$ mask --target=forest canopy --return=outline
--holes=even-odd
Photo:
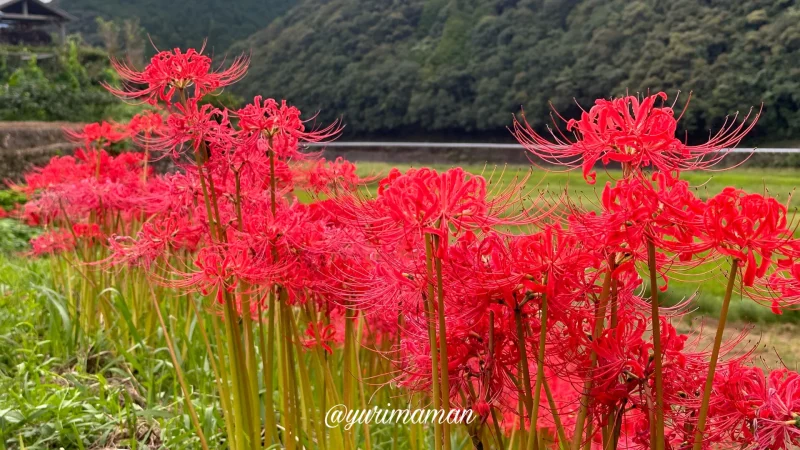
[[[574,117],[598,98],[666,91],[677,109],[683,109],[691,91],[693,97],[681,123],[690,138],[701,138],[722,124],[720,118],[765,106],[754,140],[791,145],[800,140],[800,7],[795,0],[670,0],[247,0],[221,2],[212,0],[163,2],[159,0],[57,0],[60,5],[81,19],[72,27],[92,43],[103,41],[95,16],[116,20],[136,18],[158,48],[198,46],[208,37],[207,52],[230,57],[243,52],[252,55],[253,68],[234,93],[247,98],[258,94],[287,99],[305,111],[320,111],[319,121],[343,118],[349,135],[394,135],[400,137],[507,138],[511,115],[524,109],[528,120],[540,129],[550,122],[551,106],[566,117]]]
[[[99,35],[96,23],[97,17],[107,20],[118,20],[137,18],[145,29],[153,43],[161,49],[171,49],[175,47],[200,47],[205,40],[209,39],[209,52],[223,53],[234,41],[242,39],[265,27],[275,18],[284,14],[297,0],[94,0],[56,0],[56,4],[76,16],[78,20],[69,26],[72,32],[80,32],[90,43],[100,44],[103,38]]]
[[[588,109],[596,98],[665,90],[672,101],[681,90],[676,109],[682,109],[690,91],[694,94],[682,123],[691,136],[700,137],[721,124],[709,120],[764,105],[764,114],[756,133],[774,141],[800,138],[800,7],[792,0],[697,1],[611,0],[304,0],[278,21],[232,47],[232,51],[252,52],[253,66],[240,91],[247,97],[258,93],[291,100],[304,110],[321,112],[319,119],[326,121],[341,116],[355,134],[480,134],[501,136],[522,105],[531,124],[542,128],[550,119],[550,104],[567,117],[581,112],[576,104]]]

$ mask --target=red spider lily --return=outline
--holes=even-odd
[[[70,231],[64,230],[52,230],[31,239],[31,254],[38,256],[69,251],[75,248],[75,237]]]
[[[760,111],[748,124],[749,114],[737,125],[736,118],[724,124],[719,132],[705,144],[693,146],[682,143],[675,137],[678,122],[671,107],[655,107],[657,100],[666,101],[666,93],[660,92],[640,100],[633,95],[610,100],[598,99],[590,110],[582,113],[580,120],[572,119],[566,122],[566,132],[574,134],[574,142],[560,130],[550,130],[553,142],[538,134],[523,118],[522,122],[514,119],[513,132],[518,141],[530,152],[547,163],[571,168],[582,167],[584,178],[592,185],[596,177],[593,167],[599,161],[606,165],[612,162],[619,162],[637,172],[649,166],[663,172],[674,173],[686,170],[708,169],[721,160],[730,148],[735,147],[754,126],[760,115]]]
[[[545,373],[562,424],[569,436],[575,425],[575,416],[574,411],[579,401],[579,393],[571,383],[563,380],[546,368]],[[499,408],[502,412],[500,428],[506,435],[510,435],[519,429],[520,418],[515,412],[517,400],[516,388],[505,390],[501,396],[493,404],[504,405]],[[550,437],[558,437],[552,412],[549,407],[543,407],[540,412],[539,425],[539,431],[546,431]],[[599,439],[592,444],[592,448],[603,448]],[[528,419],[524,418],[524,426],[527,430],[530,425]],[[594,437],[599,438],[599,434]],[[545,398],[543,393],[542,398]]]
[[[68,128],[63,129],[65,134],[70,140],[81,144],[88,148],[104,148],[114,143],[119,142],[125,139],[129,136],[126,129],[118,124],[114,124],[103,121],[98,123],[93,123],[85,125],[80,131]]]
[[[800,374],[783,368],[770,373],[766,381],[759,390],[753,393],[763,400],[763,404],[756,410],[755,418],[752,423],[753,438],[761,448],[782,449],[800,445],[800,393]]]
[[[162,51],[153,56],[149,64],[141,71],[112,58],[112,65],[124,83],[124,87],[120,89],[105,85],[110,92],[124,99],[142,99],[151,104],[155,104],[160,100],[171,105],[175,93],[188,94],[189,89],[193,88],[192,99],[198,100],[207,94],[236,82],[245,75],[249,62],[245,56],[238,57],[225,69],[212,70],[210,58],[202,54],[203,50],[188,49],[184,54],[179,48],[172,51]]]
[[[189,144],[191,149],[196,152],[204,145],[211,147],[219,146],[227,147],[231,144],[232,134],[226,110],[221,110],[209,104],[200,105],[195,99],[175,106],[175,112],[168,117],[166,125],[160,135],[152,140],[151,144],[154,148],[171,154],[174,159],[178,160],[184,151],[184,144]]]
[[[646,233],[652,239],[662,242],[666,237],[670,237],[678,244],[691,244],[694,233],[693,222],[705,211],[705,204],[692,193],[687,182],[673,178],[663,173],[655,173],[652,178],[657,182],[654,187],[650,182],[640,179],[621,179],[614,185],[607,183],[602,195],[602,205],[604,212],[620,221],[626,229],[636,229],[637,234]],[[630,248],[639,248],[639,239],[627,239]]]
[[[779,369],[771,372],[765,377],[761,368],[734,365],[718,378],[715,401],[715,415],[718,419],[722,418],[727,428],[724,432],[730,440],[740,445],[756,444],[759,449],[781,450],[800,445],[800,412],[800,375],[786,369]]]
[[[454,168],[440,174],[435,170],[424,168],[409,170],[404,174],[394,168],[379,184],[377,198],[379,209],[376,213],[387,216],[408,236],[408,232],[427,232],[439,235],[444,245],[448,245],[448,237],[452,232],[455,236],[469,229],[483,230],[492,227],[532,224],[541,218],[532,212],[539,208],[536,202],[527,207],[520,207],[519,203],[523,197],[521,191],[528,177],[517,183],[513,183],[507,190],[492,197],[487,196],[487,182],[483,177],[469,174],[460,168]],[[512,214],[506,214],[509,209],[518,207],[522,210]],[[370,212],[362,211],[366,216]]]
[[[513,239],[510,244],[510,250],[513,256],[512,266],[526,275],[519,281],[526,288],[534,292],[544,292],[549,298],[558,299],[560,295],[566,298],[577,295],[584,289],[585,281],[582,274],[589,268],[597,268],[600,264],[599,255],[583,247],[578,239],[560,228],[551,226],[539,233]],[[536,280],[543,284],[537,286]]]
[[[36,169],[24,175],[25,183],[19,189],[28,193],[32,193],[40,189],[46,189],[54,185],[75,183],[87,179],[95,179],[99,181],[124,182],[132,182],[141,177],[141,167],[142,155],[134,153],[122,153],[117,156],[111,156],[103,150],[89,150],[77,149],[73,156],[57,156],[52,158],[46,166]]]
[[[774,273],[769,278],[767,282],[768,288],[773,292],[778,292],[778,297],[770,295],[772,311],[776,314],[782,314],[782,308],[788,305],[795,305],[800,303],[800,263],[793,263],[786,270]]]
[[[101,150],[77,150],[74,156],[52,158],[48,165],[25,175],[27,186],[17,188],[27,193],[30,199],[21,209],[22,217],[35,224],[48,224],[58,220],[65,220],[69,226],[89,221],[90,215],[94,213],[96,219],[107,217],[111,214],[118,214],[120,218],[128,218],[141,212],[140,195],[142,191],[142,155],[133,153],[123,153],[113,158]]]
[[[176,215],[159,220],[154,220],[144,223],[134,239],[128,236],[113,235],[107,242],[112,253],[108,261],[111,265],[124,266],[140,266],[148,269],[159,259],[165,257],[171,252],[185,251],[194,252],[203,236],[207,234],[206,228],[190,220],[184,215]]]
[[[333,350],[330,345],[336,338],[336,331],[334,326],[323,322],[313,323],[314,322],[308,324],[305,334],[308,338],[303,341],[303,345],[308,348],[313,348],[320,345],[327,353],[332,354]]]
[[[239,280],[235,276],[238,266],[241,262],[231,255],[227,255],[214,246],[202,247],[198,252],[194,262],[197,271],[185,274],[177,280],[164,280],[165,285],[193,292],[200,292],[204,295],[215,295],[218,303],[224,303],[225,292],[234,292]]]
[[[72,226],[73,233],[76,238],[90,239],[97,239],[103,242],[104,238],[104,235],[100,228],[98,224],[94,223],[89,224],[83,223],[77,223]]]
[[[621,179],[613,185],[608,182],[601,197],[603,212],[601,217],[591,214],[575,214],[570,218],[575,230],[583,235],[595,234],[590,240],[603,239],[602,245],[610,251],[631,256],[630,262],[647,261],[647,243],[653,243],[659,250],[656,255],[656,267],[666,283],[659,288],[663,291],[667,289],[665,269],[676,262],[666,252],[676,253],[678,261],[690,263],[695,251],[695,242],[698,231],[697,224],[705,211],[705,203],[693,195],[687,182],[675,179],[658,171],[653,176],[656,185],[640,177]],[[605,228],[598,229],[598,224]]]
[[[473,405],[472,409],[484,422],[488,418],[491,413],[492,406],[487,402],[483,400],[480,400]]]
[[[741,190],[729,186],[719,194],[708,200],[702,220],[703,243],[696,250],[712,249],[723,255],[732,257],[744,267],[743,280],[745,286],[752,286],[756,278],[761,278],[775,262],[774,258],[791,251],[792,232],[787,227],[787,209],[773,198],[757,194],[748,194]]]
[[[642,407],[643,399],[633,396],[634,392],[641,394],[643,385],[647,383],[651,370],[649,366],[649,361],[653,345],[644,339],[644,334],[648,327],[648,321],[643,315],[635,314],[628,314],[620,318],[619,326],[606,330],[602,336],[592,344],[598,356],[599,361],[597,369],[591,373],[594,379],[592,399],[596,404],[612,406],[618,404],[623,399],[631,405],[637,404]]]
[[[356,172],[356,166],[340,157],[333,161],[326,161],[322,159],[316,161],[303,173],[307,178],[307,185],[314,193],[331,192],[338,192],[338,190],[353,191],[359,186],[368,182],[372,179],[363,179],[358,176]]]
[[[205,218],[204,209],[200,208],[200,216],[196,215],[197,202],[198,198],[202,199],[200,182],[195,173],[188,170],[184,172],[169,174],[148,179],[147,189],[142,193],[141,198],[145,211],[149,214],[163,214],[167,216],[181,217],[188,221],[192,221],[197,225],[201,227]]]
[[[126,127],[129,135],[135,138],[140,136],[144,138],[145,140],[161,133],[164,126],[164,120],[161,114],[155,111],[145,111],[135,115],[128,123]]]
[[[457,227],[486,220],[489,209],[486,196],[486,182],[483,177],[473,176],[458,168],[449,170],[441,175],[434,170],[428,169],[411,169],[405,175],[393,168],[386,178],[381,181],[378,190],[379,197],[389,208],[389,212],[398,222],[413,226],[425,228],[445,228],[452,224]]]
[[[52,158],[46,166],[39,168],[25,174],[24,177],[25,183],[16,188],[29,194],[56,184],[74,182],[92,175],[92,167],[86,164],[82,164],[78,158],[72,156],[56,157]]]
[[[670,107],[657,106],[666,95],[599,101],[579,119],[566,122],[572,141],[559,132],[555,147],[534,133],[525,122],[514,124],[519,139],[544,160],[584,168],[584,176],[592,181],[594,164],[621,163],[625,176],[603,188],[596,211],[586,212],[570,204],[558,205],[529,195],[523,175],[508,186],[462,169],[391,171],[370,197],[352,162],[310,160],[301,144],[332,139],[342,130],[338,122],[316,130],[294,106],[260,97],[236,112],[201,104],[201,97],[241,77],[246,62],[238,59],[228,71],[212,72],[210,59],[197,52],[161,52],[142,73],[123,67],[123,97],[168,103],[168,108],[135,116],[126,129],[136,143],[180,158],[191,149],[201,165],[183,165],[178,173],[154,177],[142,170],[142,155],[109,156],[105,151],[80,150],[28,175],[26,215],[51,229],[32,243],[38,255],[79,249],[89,259],[101,254],[106,264],[149,273],[150,279],[180,293],[206,293],[211,312],[226,304],[226,339],[262,319],[270,291],[281,312],[280,329],[292,334],[286,342],[329,354],[350,335],[343,330],[356,323],[362,346],[376,350],[392,364],[388,374],[368,373],[372,367],[360,367],[361,375],[385,375],[403,389],[430,393],[438,368],[432,366],[431,346],[445,348],[449,404],[475,410],[485,424],[522,434],[535,415],[525,403],[539,396],[537,431],[551,436],[583,430],[572,444],[608,449],[603,439],[619,431],[617,448],[650,448],[654,438],[655,349],[653,331],[660,330],[665,448],[684,449],[693,441],[711,352],[700,344],[700,335],[680,334],[670,322],[693,304],[694,298],[652,312],[640,271],[650,243],[656,247],[656,270],[667,281],[675,267],[690,267],[723,254],[745,265],[745,292],[756,299],[772,301],[775,310],[800,303],[800,246],[788,229],[787,209],[770,198],[730,189],[704,203],[693,195],[690,184],[677,177],[681,170],[710,168],[753,125],[749,120],[727,126],[707,144],[692,147],[676,139],[677,118]],[[761,448],[786,448],[797,440],[796,374],[783,371],[765,378],[762,372],[743,368],[751,355],[731,356],[745,337],[745,331],[723,342],[703,444],[704,449],[754,442]],[[439,244],[430,255],[428,244],[432,236]],[[239,361],[227,354],[216,361]]]
[[[300,118],[300,110],[293,106],[289,106],[284,99],[279,106],[274,99],[257,96],[252,103],[235,112],[239,119],[240,136],[246,145],[257,150],[262,154],[266,154],[269,150],[273,151],[277,158],[285,160],[291,159],[298,160],[305,159],[311,155],[300,152],[299,143],[310,143],[323,142],[334,138],[339,135],[342,129],[341,125],[337,122],[318,129],[306,130],[306,122]]]

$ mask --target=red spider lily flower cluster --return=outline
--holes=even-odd
[[[123,153],[117,156],[111,156],[103,149],[77,149],[72,156],[55,157],[44,167],[26,174],[24,185],[14,187],[24,191],[30,199],[17,214],[30,224],[44,226],[47,230],[33,245],[34,254],[58,252],[71,249],[80,242],[103,245],[107,237],[114,232],[132,232],[131,224],[142,215],[145,209],[149,186],[141,181],[153,172],[144,168],[142,155],[137,153]]]
[[[608,100],[599,98],[588,112],[584,111],[579,120],[573,119],[566,121],[566,132],[557,128],[550,130],[552,141],[540,135],[524,120],[514,120],[513,128],[515,136],[531,153],[547,163],[562,165],[569,168],[582,167],[584,176],[589,183],[594,183],[595,177],[594,166],[599,161],[606,165],[614,161],[636,169],[650,167],[665,173],[676,173],[681,171],[708,169],[720,161],[731,148],[735,147],[754,126],[761,112],[748,122],[749,114],[740,122],[727,119],[722,127],[707,143],[699,145],[688,145],[680,141],[676,136],[678,121],[671,107],[655,105],[668,99],[666,93],[660,92],[640,100],[637,96],[629,96]],[[571,139],[566,133],[574,134]]]
[[[226,69],[212,70],[212,59],[202,54],[203,50],[190,49],[183,53],[179,48],[172,51],[162,51],[153,56],[144,71],[139,71],[120,61],[112,60],[113,65],[125,85],[122,89],[107,86],[111,92],[125,99],[142,99],[154,105],[160,101],[171,103],[176,92],[188,95],[187,91],[191,88],[196,99],[216,90],[234,83],[243,77],[248,67],[248,60],[244,58],[236,58]]]
[[[67,137],[74,142],[82,144],[87,148],[104,148],[128,138],[127,130],[118,124],[111,123],[103,121],[103,122],[87,124],[81,130],[65,129],[64,131]]]
[[[705,214],[703,215],[706,246],[712,246],[718,253],[734,258],[744,266],[744,286],[752,286],[756,278],[763,278],[767,270],[777,262],[774,258],[782,255],[791,256],[794,243],[791,230],[787,228],[787,208],[775,199],[756,194],[750,194],[738,189],[728,187],[707,202]]]
[[[715,390],[712,402],[712,416],[718,423],[715,429],[721,439],[733,442],[747,442],[760,449],[782,449],[795,448],[800,437],[800,430],[798,426],[800,393],[797,388],[800,377],[796,372],[785,369],[775,370],[765,375],[762,368],[733,364],[715,378]]]
[[[111,91],[126,99],[144,99],[158,109],[137,117],[124,128],[137,144],[173,157],[181,172],[154,176],[135,152],[112,157],[101,149],[81,150],[73,157],[59,157],[26,177],[26,190],[32,197],[23,214],[52,230],[33,242],[35,253],[65,252],[88,245],[108,247],[108,264],[148,269],[154,281],[172,289],[209,296],[209,310],[225,306],[246,318],[262,320],[276,291],[283,303],[302,313],[300,344],[312,352],[335,353],[355,319],[365,322],[362,345],[380,350],[393,362],[393,381],[407,390],[429,394],[436,406],[473,408],[486,426],[510,434],[526,433],[571,447],[666,449],[737,447],[782,449],[800,444],[800,398],[796,393],[799,374],[783,369],[767,374],[750,367],[750,352],[734,352],[745,334],[707,349],[697,336],[678,333],[672,322],[692,306],[693,297],[670,309],[656,303],[672,274],[689,274],[701,264],[730,261],[731,286],[777,310],[800,304],[800,244],[792,235],[786,207],[775,199],[730,188],[708,199],[698,198],[680,173],[690,169],[709,169],[752,128],[752,122],[729,123],[705,145],[687,145],[676,138],[677,121],[671,107],[656,106],[666,95],[600,100],[578,120],[566,121],[573,138],[553,130],[554,142],[547,141],[524,122],[514,122],[516,136],[536,157],[571,168],[582,167],[586,181],[594,182],[594,164],[621,163],[623,177],[604,187],[598,210],[590,211],[531,194],[524,174],[506,187],[460,168],[393,170],[378,182],[373,196],[351,162],[321,160],[301,145],[335,138],[340,124],[314,128],[289,104],[259,97],[236,112],[201,103],[203,97],[243,77],[248,61],[238,58],[225,70],[212,71],[211,60],[198,51],[159,52],[142,72],[116,63],[126,85]],[[104,124],[75,135],[88,146],[118,138]]]
[[[145,140],[158,135],[163,131],[164,121],[162,115],[154,111],[145,111],[134,116],[127,124],[126,129],[128,135],[135,139],[139,137]]]

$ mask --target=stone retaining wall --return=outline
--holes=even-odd
[[[0,122],[0,181],[7,180],[17,181],[21,178],[23,173],[34,167],[46,164],[53,156],[69,154],[73,152],[75,145],[66,139],[63,132],[64,128],[74,128],[80,126],[72,123],[58,122]]]
[[[327,159],[332,160],[340,156],[350,161],[386,162],[401,164],[413,164],[418,165],[433,164],[456,165],[477,165],[486,163],[493,164],[529,164],[528,153],[523,149],[492,149],[470,148],[447,149],[441,148],[409,148],[405,147],[397,148],[388,147],[384,148],[358,148],[333,147],[324,149],[323,156]]]

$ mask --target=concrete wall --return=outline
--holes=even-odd
[[[519,164],[526,165],[530,163],[528,157],[529,153],[522,148],[514,149],[460,148],[456,149],[440,148],[409,148],[405,147],[363,148],[330,147],[323,150],[323,156],[327,159],[332,160],[340,156],[350,161],[386,162],[406,165],[411,164],[417,165],[434,164],[455,165],[478,165],[486,163],[493,164]]]

